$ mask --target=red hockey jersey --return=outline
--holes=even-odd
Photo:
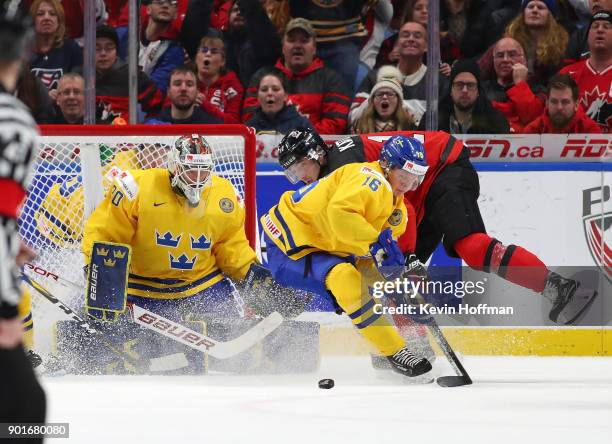
[[[567,66],[560,71],[562,73],[567,73],[575,80],[579,87],[579,101],[588,117],[597,122],[603,133],[610,133],[612,129],[612,65],[601,71],[596,71],[587,59]]]

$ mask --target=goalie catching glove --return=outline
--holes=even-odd
[[[303,312],[305,308],[310,302],[312,298],[311,294],[284,287],[277,283],[273,278],[269,270],[256,263],[252,263],[242,284],[241,293],[246,304],[250,308],[254,310],[257,315],[264,317],[277,310],[284,318],[292,318],[297,316]]]
[[[131,254],[131,249],[128,245],[105,242],[94,242],[91,254],[91,261],[86,270],[86,301],[85,308],[89,317],[96,320],[108,322],[116,321],[126,308],[128,271]]]
[[[405,269],[405,258],[397,243],[394,239],[390,227],[380,233],[377,241],[370,245],[370,253],[379,272],[386,280],[393,280],[402,276]]]

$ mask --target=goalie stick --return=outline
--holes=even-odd
[[[135,304],[128,303],[132,321],[143,327],[154,331],[160,334],[218,359],[227,359],[247,350],[262,340],[282,324],[283,318],[278,312],[274,311],[264,318],[256,325],[240,336],[230,341],[217,341],[160,315],[147,310]],[[33,268],[38,274],[47,273],[52,278],[64,286],[80,292],[85,292],[84,288],[63,278],[31,264],[26,264],[26,268]]]
[[[188,361],[183,353],[177,353],[161,357],[143,360],[144,359],[136,359],[131,355],[115,346],[112,342],[107,339],[105,334],[94,328],[86,321],[77,315],[73,310],[52,294],[44,287],[39,283],[24,273],[21,274],[24,281],[37,292],[65,314],[70,317],[87,336],[97,339],[99,342],[115,355],[123,359],[135,367],[137,371],[142,372],[148,371],[157,372],[175,370],[188,366]]]

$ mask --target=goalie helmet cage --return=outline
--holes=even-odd
[[[117,167],[122,170],[166,167],[167,152],[178,137],[195,133],[203,135],[212,147],[216,174],[229,180],[233,184],[245,205],[245,231],[252,248],[256,247],[255,166],[256,158],[255,135],[251,129],[243,125],[127,125],[123,126],[89,125],[41,125],[40,130],[42,135],[31,175],[31,182],[19,221],[19,229],[23,240],[37,251],[38,255],[32,266],[26,267],[26,271],[49,277],[56,275],[78,284],[84,284],[83,270],[83,256],[80,250],[85,220],[100,202],[111,183],[110,172]],[[34,295],[32,302],[35,327],[35,348],[40,350],[38,338],[49,334],[54,317]],[[60,287],[55,290],[73,307],[82,308],[84,295],[68,294],[66,289]]]

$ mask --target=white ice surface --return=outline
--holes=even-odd
[[[177,443],[263,443],[315,444],[324,443],[400,443],[404,444],[431,443],[513,443],[568,443],[583,444],[612,442],[612,358],[464,357],[464,364],[476,382],[471,387],[443,388],[436,385],[407,385],[402,383],[401,377],[371,369],[367,357],[325,358],[318,373],[288,376],[247,376],[213,375],[190,377],[131,377],[127,376],[87,377],[68,376],[42,379],[49,398],[48,422],[70,422],[70,439],[52,439],[45,442],[90,444]],[[330,390],[320,390],[316,382],[323,377],[335,379],[336,387]],[[438,358],[435,370],[438,374],[453,374],[442,358]]]

